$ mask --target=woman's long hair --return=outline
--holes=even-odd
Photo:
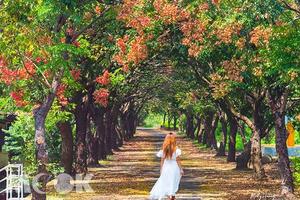
[[[166,158],[171,159],[174,152],[175,152],[176,148],[176,138],[174,134],[173,133],[169,133],[165,138],[163,145],[163,154],[165,157]]]

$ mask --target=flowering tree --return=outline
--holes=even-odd
[[[285,80],[284,76],[275,73],[281,71],[283,65],[274,67],[268,68],[264,67],[265,63],[261,62],[269,59],[265,57],[261,59],[260,52],[273,52],[269,48],[269,42],[272,38],[276,41],[279,35],[273,35],[273,31],[282,27],[285,21],[291,18],[282,18],[283,11],[281,6],[278,2],[257,4],[258,7],[252,6],[249,11],[248,4],[236,2],[234,6],[230,3],[225,1],[210,4],[205,2],[194,9],[201,9],[205,14],[200,14],[195,18],[203,22],[200,28],[198,23],[190,23],[182,30],[185,37],[181,42],[188,47],[189,55],[204,63],[208,63],[210,74],[202,74],[205,78],[212,89],[212,93],[213,97],[221,102],[225,100],[224,108],[228,107],[230,112],[237,118],[241,119],[252,129],[253,135],[251,140],[252,146],[251,150],[252,164],[258,176],[263,177],[264,173],[260,159],[261,154],[260,145],[261,138],[265,136],[269,131],[267,120],[270,116],[266,115],[267,118],[261,118],[263,115],[261,111],[266,106],[270,106],[269,112],[273,112],[273,121],[270,125],[277,121],[281,121],[280,125],[275,125],[275,129],[277,133],[277,149],[280,159],[280,169],[282,176],[283,183],[282,193],[288,194],[293,192],[293,183],[285,144],[286,132],[283,117],[285,112],[288,95],[283,92],[278,93],[278,85],[267,90],[271,83],[267,84],[264,75],[268,76],[268,80],[277,80],[280,82]],[[247,96],[252,106],[252,119],[237,111],[236,91],[242,92]],[[272,103],[264,104],[267,92],[281,96],[269,101]],[[286,68],[288,77],[297,77],[294,67]],[[219,51],[219,59],[214,57],[209,58]],[[289,63],[289,59],[281,59]],[[277,56],[274,60],[280,59]],[[281,114],[278,113],[281,107]],[[281,120],[277,119],[281,115]],[[281,48],[279,44],[277,47]]]
[[[21,0],[14,4],[5,1],[0,4],[0,35],[2,39],[0,43],[0,80],[3,87],[3,93],[10,97],[18,108],[32,111],[35,121],[35,137],[36,155],[39,165],[38,173],[47,174],[48,155],[45,136],[45,120],[56,98],[61,110],[73,111],[76,127],[76,145],[75,172],[86,173],[88,164],[96,164],[121,145],[124,139],[133,137],[139,112],[149,99],[158,98],[163,102],[170,101],[166,109],[180,109],[186,118],[186,129],[188,136],[194,139],[196,129],[198,141],[225,153],[226,133],[227,129],[225,113],[230,126],[230,135],[228,161],[236,161],[235,152],[235,139],[240,119],[252,130],[250,146],[245,148],[246,159],[243,166],[247,166],[250,156],[256,175],[261,178],[265,175],[261,161],[261,139],[267,135],[274,124],[276,132],[276,146],[279,156],[280,171],[283,181],[282,192],[288,194],[293,192],[293,182],[285,143],[286,135],[284,124],[285,113],[289,111],[289,100],[298,93],[298,41],[298,30],[287,23],[293,18],[299,17],[298,3],[270,1],[204,0],[191,2],[160,0],[149,1],[137,0],[126,0],[122,3],[107,5],[95,0],[74,2],[68,1],[48,2]],[[220,118],[223,130],[223,146],[218,147],[214,131],[217,125]],[[70,125],[61,126],[61,131],[69,130],[69,140],[73,140]],[[45,191],[47,176],[40,178],[41,191]],[[45,194],[33,193],[33,199],[46,199]],[[161,97],[164,91],[168,91],[168,97]],[[91,131],[93,124],[96,128],[95,134]],[[72,161],[67,168],[72,172]],[[201,122],[205,126],[201,130]]]
[[[37,1],[32,2],[22,1],[12,4],[4,0],[1,6],[1,40],[0,44],[1,52],[0,67],[1,73],[1,82],[7,85],[6,92],[10,94],[17,106],[25,106],[32,111],[35,121],[35,135],[36,157],[39,164],[38,172],[43,174],[39,181],[42,184],[38,187],[40,191],[33,191],[32,199],[46,199],[45,189],[48,178],[47,173],[47,169],[48,155],[45,138],[45,119],[57,95],[60,105],[66,105],[65,91],[71,83],[77,81],[81,73],[77,68],[80,55],[81,56],[87,55],[89,43],[81,36],[98,20],[103,16],[100,9],[104,7],[96,1],[91,1],[85,2],[83,10],[81,3],[61,2],[52,3]]]
[[[270,77],[280,77],[280,81],[283,76],[274,75],[274,71],[281,70],[281,67],[271,68],[266,68],[260,55],[261,50],[270,51],[269,46],[271,38],[276,38],[273,31],[298,14],[296,10],[296,5],[291,5],[287,2],[254,2],[250,1],[246,3],[238,1],[215,1],[198,1],[197,3],[185,4],[181,2],[155,1],[150,5],[145,2],[139,2],[135,5],[130,1],[126,1],[120,11],[120,19],[126,22],[128,26],[135,30],[133,39],[128,35],[118,41],[120,52],[115,58],[118,63],[127,69],[130,64],[136,65],[140,61],[146,58],[150,54],[143,50],[143,55],[133,60],[130,51],[142,48],[132,48],[137,40],[142,44],[154,38],[158,40],[165,32],[156,30],[166,30],[166,38],[172,38],[173,49],[176,40],[186,47],[189,59],[187,59],[192,66],[200,81],[205,83],[212,91],[212,97],[221,103],[223,109],[235,118],[242,120],[250,127],[253,133],[251,141],[251,160],[257,176],[263,178],[264,172],[261,162],[261,138],[268,134],[271,126],[277,119],[274,105],[282,98],[287,99],[287,94],[267,104],[265,103],[266,95],[273,93],[278,94],[277,89],[273,88],[268,90],[264,74]],[[283,193],[293,192],[293,186],[291,178],[284,178],[284,173],[287,177],[291,177],[290,170],[285,171],[281,170],[284,182]],[[243,93],[251,109],[251,113],[242,113],[239,108],[246,106],[244,102],[239,102],[235,99],[241,96],[235,94],[238,91]],[[280,156],[285,162],[281,161],[283,168],[289,169],[288,158],[284,151],[278,150]],[[285,140],[278,136],[278,145],[282,149],[286,149]],[[176,37],[172,36],[173,26],[182,32],[175,32],[183,37]],[[287,74],[293,77],[297,77],[295,70],[291,69]],[[269,122],[269,112],[273,112],[273,122]],[[282,8],[287,8],[294,11],[294,14]],[[282,106],[287,105],[283,99]],[[286,129],[282,124],[280,129]],[[286,14],[290,17],[284,18]],[[270,110],[265,106],[270,106]],[[280,116],[284,116],[284,111]]]

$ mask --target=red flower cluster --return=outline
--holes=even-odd
[[[146,40],[144,37],[140,36],[137,36],[130,44],[130,49],[127,55],[128,62],[132,62],[135,64],[137,64],[144,60],[148,57],[148,53],[146,44]]]
[[[78,48],[80,47],[80,44],[76,39],[73,43],[74,46]]]
[[[108,105],[109,91],[107,89],[103,88],[100,89],[95,91],[93,94],[95,101],[96,102],[103,106],[103,107],[107,107]]]
[[[236,23],[232,23],[223,28],[219,28],[214,30],[213,32],[214,36],[215,34],[219,40],[219,41],[216,42],[216,45],[218,45],[222,43],[228,44],[232,42],[232,39],[233,35],[238,34],[239,34],[242,28],[242,24],[235,22]]]
[[[130,27],[136,29],[139,34],[143,34],[145,28],[149,27],[151,24],[151,18],[147,16],[143,13],[142,9],[138,9],[136,8],[141,8],[143,7],[145,3],[141,0],[125,0],[122,5],[119,11],[119,13],[117,19],[125,22],[127,27]]]
[[[7,66],[7,62],[5,58],[1,56],[0,57],[0,77],[1,81],[8,85],[9,85],[16,79],[17,75],[16,71],[14,70],[9,69]]]
[[[14,91],[10,93],[10,95],[13,99],[15,102],[16,106],[21,107],[26,106],[28,104],[24,99],[24,95],[23,91]]]
[[[36,73],[36,69],[34,63],[31,61],[27,61],[25,62],[24,63],[24,68],[21,68],[19,71],[18,75],[20,79],[26,79],[30,78]]]
[[[101,14],[101,10],[100,6],[97,5],[95,8],[95,12],[98,16],[99,15]]]
[[[188,46],[189,48],[189,55],[195,57],[200,53],[203,47],[202,47],[201,43],[203,43],[204,39],[204,33],[206,30],[206,23],[201,22],[200,20],[194,19],[189,19],[189,20],[182,23],[180,28],[183,33],[184,37],[182,41],[182,44]]]
[[[151,18],[146,16],[139,16],[135,18],[130,20],[127,25],[129,27],[135,28],[136,29],[138,33],[142,34],[145,28],[149,27],[151,24]]]
[[[187,11],[183,9],[180,9],[177,4],[171,3],[170,3],[166,0],[155,0],[153,4],[155,9],[158,13],[158,19],[160,19],[164,21],[164,23],[169,24],[179,21],[187,20],[190,16],[190,13]]]
[[[119,47],[120,51],[115,55],[113,59],[120,65],[123,66],[123,70],[126,72],[129,68],[129,65],[133,63],[133,64],[137,65],[148,57],[148,49],[146,43],[150,36],[147,36],[149,37],[142,35],[144,36],[138,36],[134,39],[128,44],[128,51],[126,43],[128,40],[128,36],[124,36],[124,37],[117,40],[117,46]]]
[[[0,56],[0,68],[4,67],[8,64],[7,63],[4,57]]]
[[[257,26],[255,29],[250,32],[250,37],[251,35],[250,42],[252,43],[256,46],[258,46],[260,41],[263,42],[260,44],[268,44],[269,42],[269,40],[271,36],[272,32],[271,28],[267,28],[262,26]]]
[[[209,9],[210,8],[208,3],[206,2],[201,4],[200,4],[199,8],[198,6],[199,11],[208,11]]]
[[[80,69],[73,69],[70,71],[71,75],[75,81],[79,80],[80,79],[81,71]]]
[[[110,74],[107,69],[106,71],[105,69],[105,71],[102,76],[100,76],[96,78],[96,82],[102,85],[108,85],[110,82]]]
[[[128,41],[129,37],[130,36],[126,35],[122,38],[117,39],[117,45],[122,53],[126,53],[126,42]]]
[[[23,67],[19,69],[10,69],[4,57],[0,57],[0,81],[1,81],[8,85],[12,84],[14,81],[22,79],[28,79],[32,77],[36,72],[36,69],[34,63],[31,61],[25,61]]]
[[[212,4],[217,5],[215,6],[219,5],[219,0],[212,0]]]
[[[66,106],[68,104],[68,100],[65,96],[65,90],[67,89],[67,85],[63,84],[60,84],[58,88],[57,87],[56,95],[60,104],[63,106]]]

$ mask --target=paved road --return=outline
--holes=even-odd
[[[98,168],[93,168],[89,171],[95,175],[91,182],[91,186],[95,192],[81,193],[72,193],[65,196],[59,194],[56,198],[67,200],[74,200],[78,199],[83,200],[127,200],[132,199],[139,200],[143,200],[147,199],[149,192],[159,175],[159,159],[155,157],[155,154],[160,148],[166,133],[162,131],[150,129],[139,130],[135,138],[128,142],[107,161],[102,162],[103,166]],[[199,148],[189,140],[182,137],[178,137],[178,146],[182,149],[183,153],[182,157],[185,174],[181,181],[180,188],[178,192],[177,199],[191,200],[195,199],[202,200],[217,200],[230,199],[243,200],[249,199],[251,195],[261,193],[271,195],[275,193],[279,193],[280,186],[280,182],[276,176],[269,180],[258,182],[252,179],[252,171],[240,171],[234,170],[235,165],[231,163],[227,163],[225,158],[215,157],[215,153],[209,150]],[[272,174],[274,169],[270,167],[267,172],[271,170]],[[54,197],[49,199],[56,199]]]

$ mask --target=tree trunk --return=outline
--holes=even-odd
[[[222,141],[220,143],[220,147],[219,145],[218,151],[216,155],[217,156],[226,156],[226,151],[227,135],[227,123],[224,115],[222,115],[220,120],[222,128],[222,133],[223,133],[222,137]]]
[[[256,119],[256,115],[259,107],[258,101],[253,104],[254,106],[253,111],[253,115],[255,122],[252,122],[247,116],[243,115],[235,110],[230,104],[227,100],[227,103],[224,102],[220,102],[221,105],[224,106],[225,110],[227,110],[227,115],[233,115],[239,119],[244,121],[251,129],[253,133],[251,140],[251,159],[253,167],[258,178],[261,178],[265,176],[263,166],[262,168],[261,159],[261,145],[259,128],[257,126],[260,124],[256,123],[255,124],[257,117]],[[237,129],[237,126],[236,128],[233,129]]]
[[[116,129],[117,137],[117,146],[119,147],[123,146],[124,137],[122,133],[122,131],[119,124],[114,128]]]
[[[251,162],[257,178],[261,179],[261,178],[265,177],[265,173],[263,167],[262,168],[261,157],[262,157],[261,152],[261,144],[260,135],[258,130],[254,130],[251,140]]]
[[[188,111],[187,110],[186,117],[186,134],[189,138],[194,139],[195,135],[194,134],[193,117],[193,115]]]
[[[70,175],[72,174],[73,156],[73,140],[72,129],[71,125],[69,121],[63,121],[59,123],[58,124],[58,128],[59,128],[62,140],[61,162],[61,163],[64,168],[64,173],[70,174]]]
[[[99,165],[98,161],[99,155],[98,156],[99,150],[99,144],[98,140],[97,131],[95,132],[91,131],[93,130],[92,127],[93,124],[90,118],[88,118],[87,125],[87,132],[86,139],[88,150],[87,165],[93,167],[95,167]]]
[[[118,150],[118,135],[116,127],[118,122],[118,116],[119,108],[118,106],[114,106],[112,109],[111,114],[111,126],[112,142],[112,149],[117,150]]]
[[[104,120],[105,128],[105,143],[106,141],[105,146],[106,153],[107,155],[111,155],[113,154],[112,149],[112,132],[111,134],[112,127],[111,129],[112,125],[111,111],[110,109],[106,111]]]
[[[76,149],[75,168],[75,172],[79,174],[88,172],[87,171],[87,152],[86,143],[87,123],[87,115],[88,113],[87,104],[86,100],[83,100],[83,98],[79,98],[80,100],[78,101],[74,112],[76,125]]]
[[[126,120],[127,122],[126,111],[125,113],[121,113],[120,118],[120,129],[124,138],[124,141],[128,141],[129,139],[128,133],[127,130],[127,125]]]
[[[207,147],[210,148],[215,148],[213,149],[218,150],[216,138],[215,133],[219,120],[219,116],[216,113],[214,120],[213,119],[211,130],[209,132],[207,143]]]
[[[290,161],[288,155],[288,151],[286,143],[287,137],[287,131],[285,125],[285,121],[284,116],[280,116],[279,114],[275,112],[274,114],[275,122],[276,142],[276,150],[278,154],[278,166],[282,181],[281,186],[282,184],[282,194],[294,193],[294,188],[293,177],[290,166]]]
[[[174,118],[173,129],[176,130],[177,130],[177,118],[175,114],[174,113],[173,120]]]
[[[35,112],[34,116],[35,122],[35,136],[36,154],[36,158],[39,164],[37,174],[42,174],[42,175],[38,181],[39,185],[34,186],[37,187],[40,192],[35,190],[32,191],[32,200],[46,200],[46,186],[49,175],[47,170],[46,168],[48,161],[48,152],[46,148],[46,143],[45,138],[46,140],[45,133],[45,118],[49,111],[46,111],[40,110],[36,112]]]
[[[101,160],[106,159],[106,156],[105,143],[106,145],[105,138],[106,140],[105,135],[104,116],[104,111],[97,108],[95,108],[95,114],[93,117],[94,122],[96,127],[96,134],[98,141],[98,150],[97,148],[98,154],[98,160]]]
[[[195,129],[194,133],[195,131],[195,136],[197,139],[198,140],[201,128],[201,118],[200,117],[196,117],[196,122],[197,120],[196,124]]]
[[[200,119],[199,127],[199,131],[197,132],[199,132],[197,138],[199,144],[202,143],[204,132],[205,132],[204,127],[204,120],[202,119],[203,120]]]
[[[241,154],[237,156],[236,160],[237,166],[236,164],[236,169],[245,170],[243,169],[248,169],[248,165],[251,158],[251,141],[250,141],[245,145],[244,150]]]
[[[236,160],[236,137],[238,126],[237,121],[234,116],[233,116],[229,114],[228,117],[228,118],[230,125],[230,132],[229,141],[228,145],[229,145],[228,151],[227,162],[235,162]]]
[[[292,195],[293,197],[294,189],[294,185],[292,172],[290,166],[290,161],[288,155],[288,150],[286,142],[288,136],[285,124],[286,103],[287,101],[288,95],[287,91],[283,91],[282,93],[277,91],[276,94],[278,95],[274,96],[269,95],[269,105],[270,105],[275,122],[276,144],[276,149],[278,156],[278,166],[282,182],[281,183],[281,193],[284,195]]]
[[[164,113],[163,120],[163,122],[162,127],[165,128],[166,117],[166,113]]]
[[[243,144],[245,148],[246,143],[247,145],[247,140],[245,136],[245,124],[243,123],[239,123],[238,126],[238,131],[240,134],[240,135],[242,138]]]
[[[130,138],[133,138],[136,131],[136,125],[137,127],[136,120],[137,118],[134,112],[132,111],[131,110],[129,117],[129,128]]]
[[[213,119],[214,113],[210,111],[208,112],[207,112],[205,117],[204,124],[204,132],[202,144],[203,142],[203,144],[208,146],[209,145],[208,143],[210,139],[210,136],[212,128]]]
[[[49,176],[48,172],[46,167],[48,163],[48,152],[46,146],[45,125],[45,121],[48,114],[54,101],[57,88],[59,84],[60,77],[63,73],[59,73],[59,75],[52,83],[52,93],[49,93],[44,102],[40,106],[33,110],[33,114],[35,123],[35,142],[36,158],[39,165],[38,168],[37,175],[41,175],[41,176],[38,181],[38,185],[33,186],[35,187],[40,191],[32,190],[32,200],[46,200],[46,186]]]

